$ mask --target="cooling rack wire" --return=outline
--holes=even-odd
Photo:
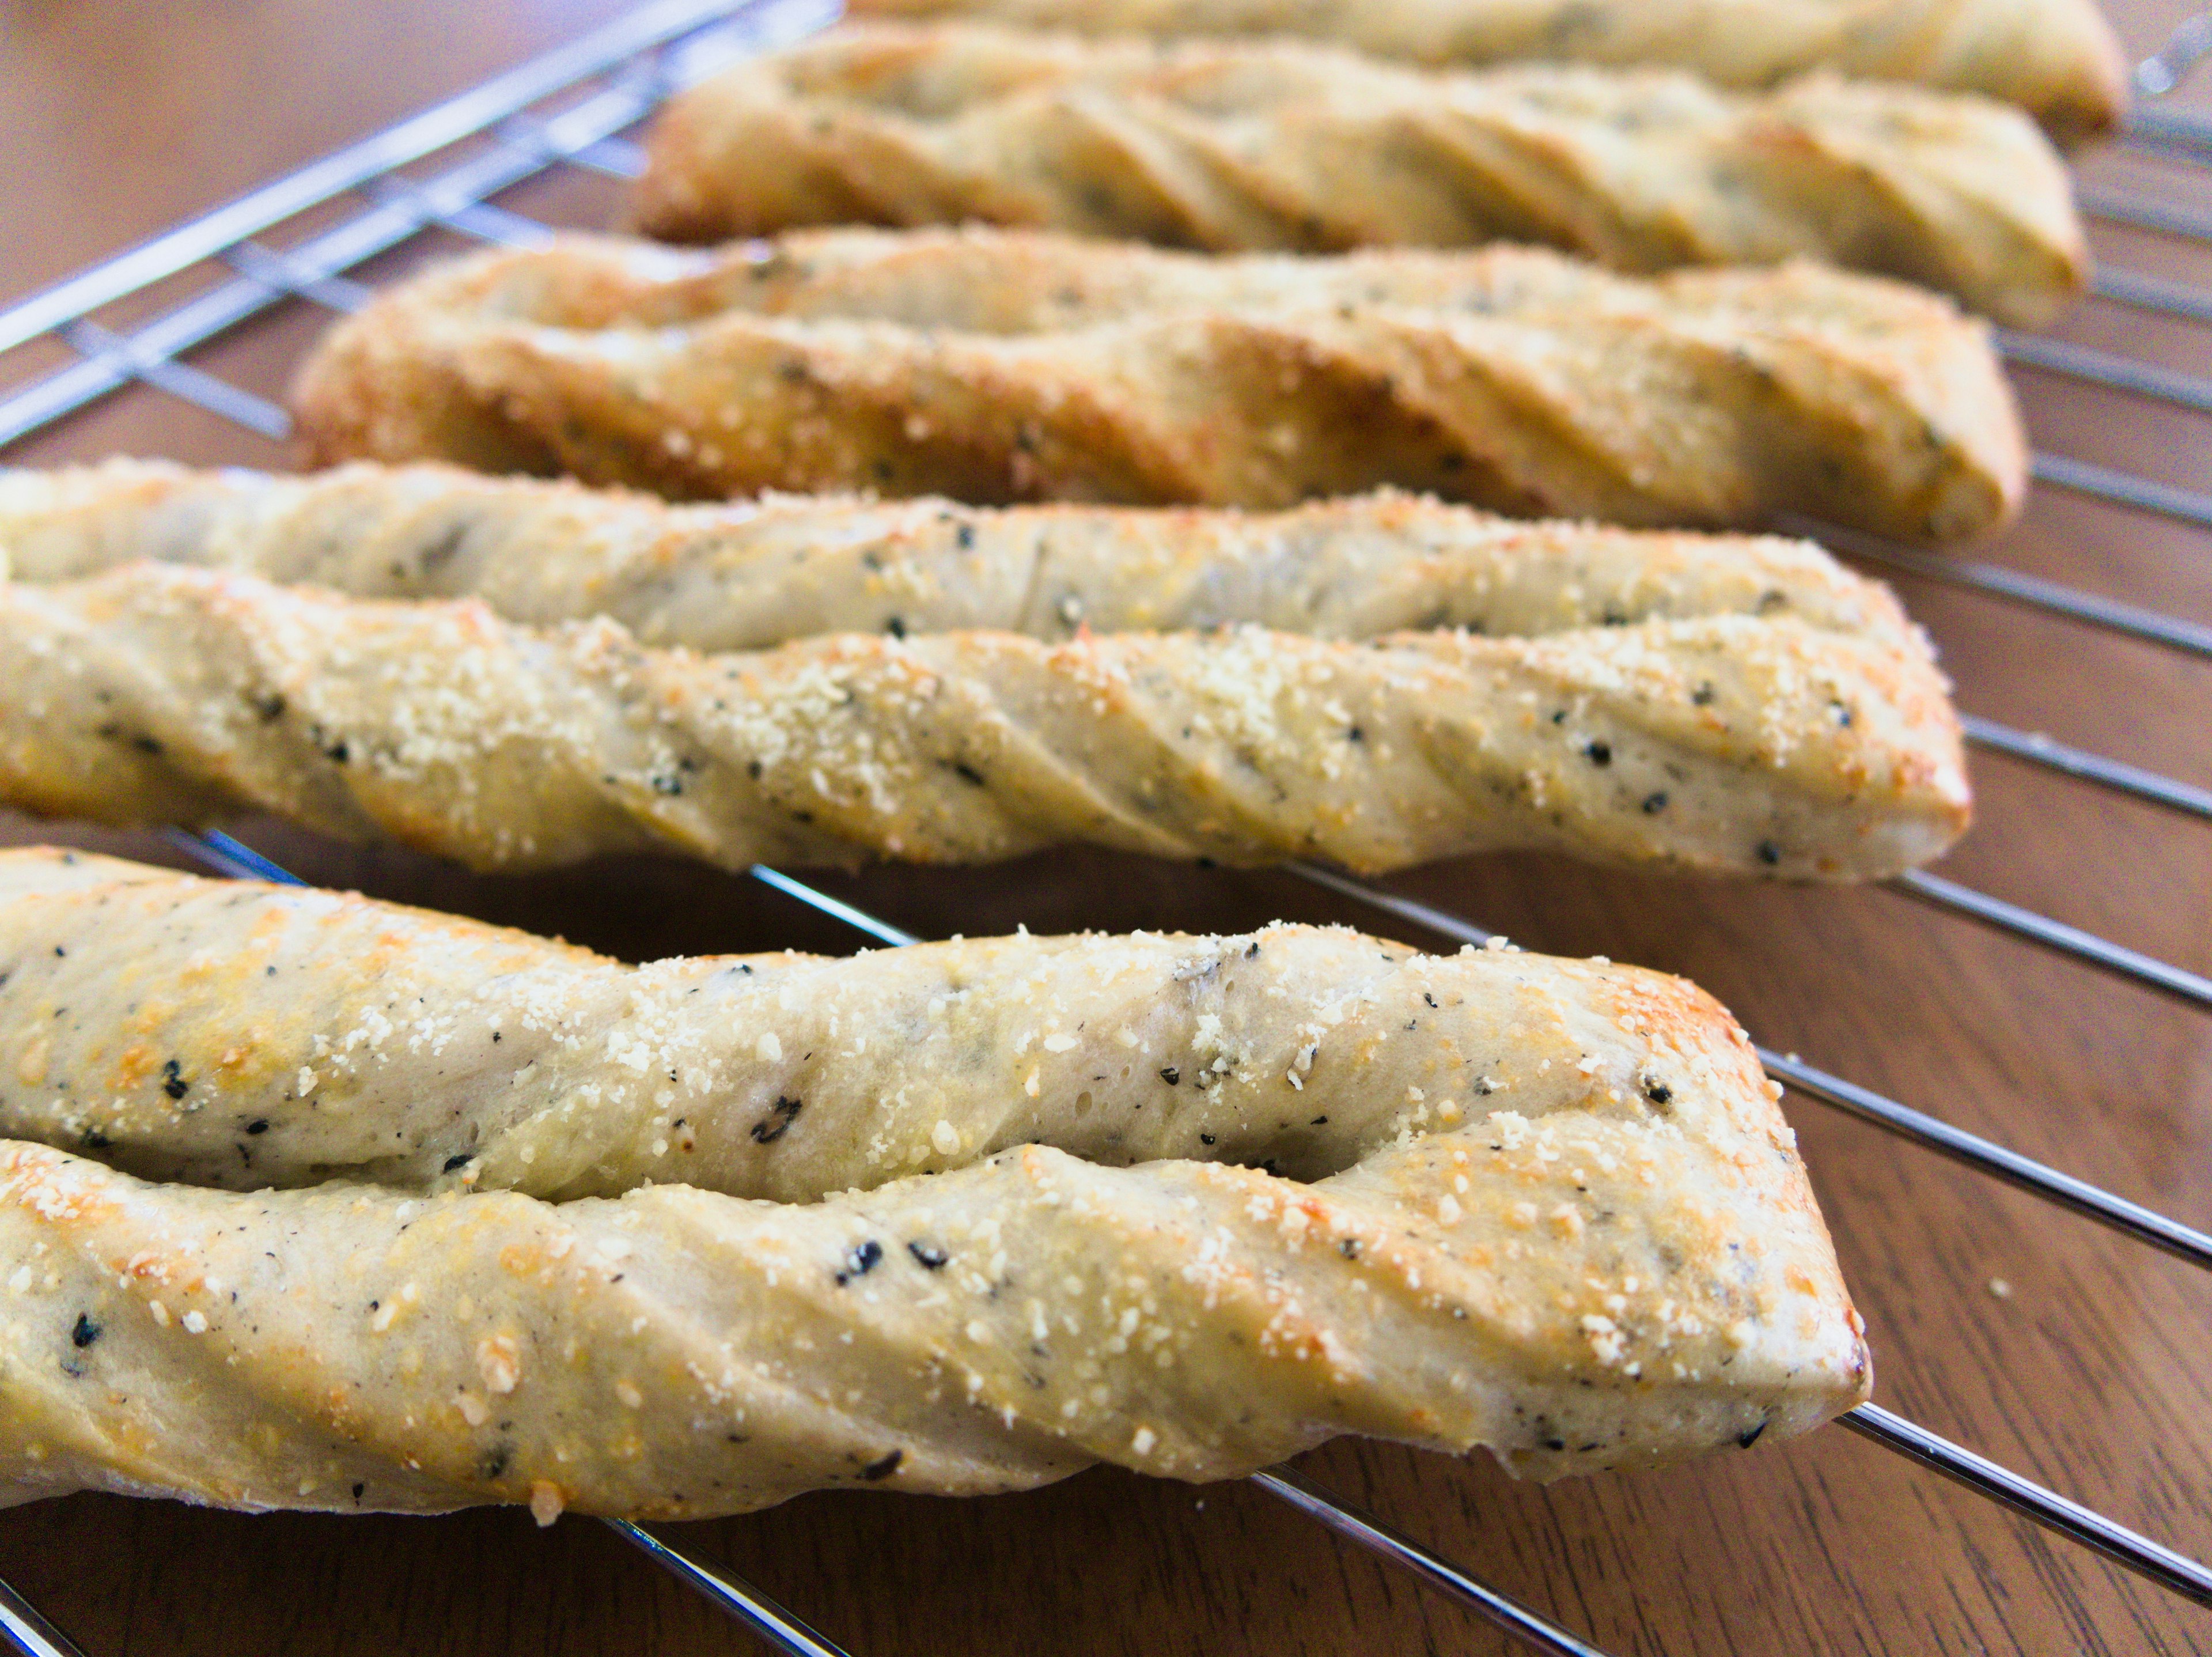
[[[185,360],[192,349],[277,307],[301,301],[337,314],[358,310],[371,291],[347,272],[434,228],[482,243],[530,247],[550,240],[551,228],[496,204],[490,198],[557,168],[634,178],[642,157],[626,135],[672,92],[737,58],[804,37],[836,19],[838,0],[659,0],[586,37],[443,102],[0,312],[0,356],[42,338],[60,341],[74,359],[0,395],[0,450],[123,387],[143,384],[270,439],[290,435],[285,410]],[[1768,1074],[1799,1093],[2202,1269],[2212,1269],[2212,1236],[1784,1052],[1758,1048]],[[2212,1607],[2212,1569],[1871,1403],[1840,1416],[1838,1424],[2197,1604]],[[1934,554],[1814,521],[1786,518],[1776,527],[1814,537],[1854,557],[2200,659],[2212,659],[2212,627],[1995,564]],[[1605,1657],[1600,1649],[1290,1468],[1255,1473],[1249,1482],[1540,1650],[1564,1657]],[[1912,898],[2212,1012],[2212,979],[1952,880],[1915,871],[1889,883]],[[2134,74],[2135,106],[2119,143],[2199,168],[2212,168],[2212,116],[2159,104],[2212,49],[2212,11],[2191,17]],[[1962,718],[1971,744],[2200,819],[2212,819],[2212,790],[1967,713]],[[2180,409],[2212,413],[2212,380],[2066,341],[1998,330],[1996,346],[2008,361]],[[778,1650],[799,1657],[847,1657],[843,1650],[735,1574],[691,1558],[635,1522],[604,1520],[611,1529]],[[2212,531],[2212,496],[2060,454],[2036,453],[2032,476],[2041,485]],[[1480,946],[1493,935],[1470,919],[1318,866],[1292,864],[1291,872],[1316,886],[1446,939]],[[2094,295],[2125,307],[2212,325],[2212,289],[2108,266],[2097,271]],[[2100,186],[2077,192],[2090,216],[2212,245],[2212,214]],[[775,869],[756,865],[751,877],[881,944],[902,947],[916,935]],[[229,277],[119,332],[92,320],[94,313],[212,260]],[[6,1583],[0,1581],[0,1640],[32,1657],[85,1657],[79,1648]],[[226,833],[168,833],[177,848],[224,875],[296,883],[296,877]],[[280,251],[264,238],[343,199],[368,204]],[[467,158],[424,179],[400,170],[465,144]]]

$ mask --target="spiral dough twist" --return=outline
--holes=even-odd
[[[270,810],[336,834],[388,837],[485,868],[549,867],[604,851],[659,845],[717,862],[991,861],[1069,841],[1247,864],[1313,856],[1374,871],[1482,849],[1546,846],[1611,862],[1815,879],[1875,878],[1932,856],[1965,827],[1968,808],[1958,727],[1941,677],[1917,636],[1828,631],[1788,615],[1727,614],[1502,639],[1431,631],[1349,644],[1248,628],[1211,633],[1089,635],[1054,645],[1007,633],[826,637],[752,655],[647,650],[605,619],[539,631],[503,623],[478,602],[371,603],[175,565],[135,564],[81,583],[0,586],[0,799],[33,810],[115,821],[190,821],[243,808]]]
[[[854,13],[889,17],[959,16],[1091,34],[1299,35],[1340,43],[1375,55],[1438,64],[1547,60],[1629,66],[1663,64],[1684,67],[1719,85],[1756,88],[1815,68],[1856,78],[1905,81],[2021,104],[2055,133],[2069,139],[2110,129],[2127,107],[2127,64],[2113,30],[2092,0],[1851,0],[1850,3],[1743,4],[1737,0],[854,0]]]
[[[380,1142],[382,1181],[242,1192],[141,1179],[56,1148],[0,1140],[0,1491],[18,1498],[92,1486],[249,1508],[434,1510],[497,1500],[655,1518],[726,1514],[842,1482],[955,1495],[1033,1486],[1100,1460],[1190,1480],[1234,1477],[1347,1431],[1462,1453],[1479,1444],[1536,1477],[1644,1465],[1803,1430],[1866,1396],[1868,1356],[1790,1134],[1741,1033],[1701,991],[1660,974],[1490,950],[1435,959],[1347,932],[1280,926],[1237,938],[1019,939],[929,946],[841,962],[770,956],[627,968],[520,935],[315,892],[208,882],[69,854],[0,855],[0,953],[25,974],[0,987],[0,1117],[8,1127],[239,1185],[305,1178]],[[696,1179],[558,1202],[537,1193],[634,1186],[645,1168]],[[93,1107],[71,1124],[45,1103],[66,1093]],[[1291,1162],[1298,1177],[1216,1159]]]
[[[1989,532],[2017,509],[2027,478],[2019,419],[1984,329],[1929,295],[1802,265],[1629,281],[1541,251],[1211,259],[1041,235],[969,233],[796,235],[773,247],[692,258],[634,244],[571,239],[547,250],[471,259],[402,285],[335,330],[309,362],[296,395],[301,428],[319,459],[448,460],[495,472],[560,472],[687,496],[839,488],[993,503],[1035,499],[1276,507],[1391,484],[1516,514],[1601,518],[1626,524],[1756,525],[1785,509],[1910,539],[1943,541]]]
[[[1551,244],[1631,271],[1807,257],[1902,277],[1957,295],[1975,308],[2023,326],[2045,323],[2086,284],[2087,256],[2062,159],[2026,115],[1983,99],[1814,75],[1759,94],[1727,94],[1680,72],[1540,65],[1473,72],[1425,71],[1284,40],[1104,41],[970,26],[873,24],[846,28],[725,71],[673,100],[653,131],[636,216],[651,235],[699,241],[842,221],[902,225],[975,220],[1218,250],[1471,246],[1498,240]]]

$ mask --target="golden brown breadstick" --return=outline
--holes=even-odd
[[[404,1142],[526,1057],[571,1086],[513,1084],[556,1120],[491,1141],[485,1182],[546,1185],[516,1142],[560,1148],[560,1120],[631,1139],[738,1135],[757,1154],[712,1160],[732,1188],[788,1195],[766,1203],[675,1184],[565,1202],[459,1187],[345,1184],[246,1194],[139,1180],[56,1149],[0,1141],[1,1491],[15,1499],[92,1487],[248,1508],[433,1510],[494,1501],[659,1518],[726,1514],[843,1482],[954,1495],[1030,1487],[1101,1460],[1189,1480],[1233,1477],[1346,1431],[1462,1453],[1479,1444],[1534,1477],[1643,1465],[1804,1430],[1867,1395],[1866,1347],[1772,1087],[1725,1012],[1688,984],[1639,970],[1490,951],[1435,959],[1350,933],[1279,927],[1236,938],[1035,940],[925,947],[840,963],[773,957],[627,968],[524,935],[312,891],[205,882],[98,859],[0,855],[0,936],[36,969],[0,1006],[10,1075],[37,1041],[50,1076],[128,1093],[137,1154],[232,1133],[242,1147],[337,1143],[349,1111],[365,1145],[380,1123]],[[908,1087],[959,1100],[928,1133],[927,1176],[890,1179],[868,1136],[906,1151]],[[894,1093],[776,1096],[809,1072],[794,1044],[819,1039]],[[1131,1167],[1097,1118],[1175,1118]],[[161,1003],[143,1034],[176,1051],[137,1063],[116,1029]],[[992,1151],[994,1114],[1042,1142]],[[1303,1180],[1229,1162],[1274,1154],[1301,1164]]]
[[[609,615],[644,643],[715,650],[759,649],[820,633],[993,629],[1061,640],[1082,630],[1200,630],[1245,623],[1324,638],[1356,638],[1431,626],[1525,636],[1674,617],[1789,613],[1822,629],[1910,638],[1911,625],[1892,594],[1803,540],[1620,530],[1582,523],[1518,521],[1401,494],[1330,499],[1279,514],[1045,507],[993,510],[937,501],[781,496],[754,503],[677,507],[642,495],[429,466],[356,466],[298,476],[121,460],[62,471],[0,471],[0,576],[47,582],[83,578],[142,558],[181,563],[374,598],[482,597],[506,618],[540,625]]]
[[[1290,40],[1103,41],[962,25],[862,24],[731,68],[677,97],[658,119],[637,197],[638,222],[653,235],[701,241],[843,221],[905,225],[975,220],[1215,249],[1332,250],[1366,245],[1455,247],[1504,240],[1553,244],[1632,271],[1808,257],[1923,283],[2011,324],[2044,324],[2084,288],[2087,257],[2062,160],[2020,111],[1978,98],[1814,75],[1762,94],[1723,93],[1678,71],[1530,66],[1478,71],[1425,71]]]
[[[659,845],[716,862],[991,861],[1069,841],[1246,864],[1314,856],[1375,871],[1479,850],[1529,846],[1688,870],[1846,880],[1881,876],[1936,856],[1966,825],[1968,799],[1956,719],[1925,646],[1914,637],[1830,632],[1788,616],[1721,615],[1496,640],[1461,633],[1396,633],[1359,644],[1265,631],[1088,636],[1053,645],[1006,633],[829,637],[752,655],[645,650],[611,620],[535,631],[500,621],[480,604],[355,600],[173,565],[137,564],[83,583],[1,586],[0,801],[112,821],[197,821],[243,808],[272,810],[335,834],[388,837],[485,868],[549,867],[601,852]]]
[[[1722,86],[1757,88],[1817,68],[1857,78],[1902,81],[1992,97],[2024,107],[2057,136],[2073,138],[2110,129],[2126,108],[2126,66],[2118,40],[2094,0],[1774,0],[1747,5],[1737,0],[854,0],[859,15],[917,19],[955,16],[1095,34],[1293,35],[1337,42],[1374,55],[1438,65],[1494,64],[1525,60],[1573,61],[1613,66],[1674,64]]]
[[[544,251],[488,255],[406,283],[333,331],[304,370],[296,399],[302,429],[317,459],[451,460],[492,471],[559,472],[696,497],[777,489],[858,488],[991,503],[1036,498],[1277,507],[1391,484],[1522,515],[1592,516],[1629,524],[1756,525],[1784,509],[1919,540],[1984,533],[2014,513],[2026,485],[2018,417],[1984,330],[1931,295],[1806,265],[1631,281],[1537,250],[1218,259],[1031,235],[839,232],[696,259],[635,244],[574,239]]]

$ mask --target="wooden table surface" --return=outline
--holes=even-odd
[[[1344,1441],[1307,1457],[1308,1471],[1616,1654],[2212,1651],[2212,1619],[1844,1432],[1834,1430],[1675,1471],[1534,1488],[1487,1464]],[[2212,1227],[2212,1018],[1886,891],[1699,886],[1514,856],[1437,866],[1396,884],[1546,951],[1607,955],[1688,973],[1721,996],[1761,1039],[2186,1220]],[[1880,1401],[2203,1559],[2212,1552],[2212,1286],[2189,1270],[1792,1095],[1788,1107],[1876,1348]],[[858,1654],[1499,1653],[1503,1637],[1248,1487],[1186,1488],[1102,1470],[1031,1495],[965,1502],[860,1493],[817,1494],[750,1517],[676,1527],[683,1546],[737,1568]],[[220,0],[177,6],[0,4],[0,303],[602,21],[610,0],[539,0],[491,7]],[[593,1524],[496,1511],[442,1519],[246,1517],[86,1495],[0,1514],[0,1571],[97,1657],[147,1654],[744,1652],[750,1640]],[[1942,872],[2201,972],[2212,969],[2212,829],[2006,760],[1976,755],[1980,824]],[[2210,785],[2207,665],[1943,586],[1910,582],[1905,596],[1942,644],[1965,708]],[[562,878],[477,879],[408,855],[341,848],[259,822],[240,832],[309,878],[563,935],[630,956],[786,946],[847,951],[854,935],[743,880],[641,859]],[[1279,917],[1376,921],[1285,875],[1203,873],[1103,856],[1058,856],[994,871],[887,871],[824,883],[924,934],[1100,927],[1236,928]],[[2023,525],[1986,555],[2005,564],[2212,621],[2212,535],[2039,490]],[[2028,373],[2021,381],[2039,445],[2204,487],[2212,423]],[[5,457],[21,465],[128,453],[281,464],[282,452],[148,390],[117,397]],[[2066,336],[2212,373],[2212,332],[2093,302],[2063,326]],[[301,306],[198,359],[271,393],[317,324]],[[2212,283],[2212,251],[2103,225],[2095,241],[2112,262]],[[2212,174],[2107,153],[2084,157],[2084,176],[2206,206]],[[528,186],[512,204],[582,225],[608,222],[617,197],[593,180]],[[177,862],[154,838],[0,819],[0,841],[50,839]],[[2183,7],[2133,0],[2120,9],[2131,50],[2157,44]]]

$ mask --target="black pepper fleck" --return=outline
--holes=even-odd
[[[883,1252],[879,1243],[870,1239],[847,1253],[845,1269],[835,1273],[836,1282],[841,1287],[854,1277],[866,1275],[881,1261]]]
[[[769,1116],[753,1124],[750,1131],[751,1138],[757,1142],[766,1144],[781,1138],[803,1107],[803,1100],[779,1096]]]
[[[934,1271],[941,1269],[950,1258],[945,1250],[919,1242],[909,1242],[907,1246],[909,1253],[925,1270]]]

